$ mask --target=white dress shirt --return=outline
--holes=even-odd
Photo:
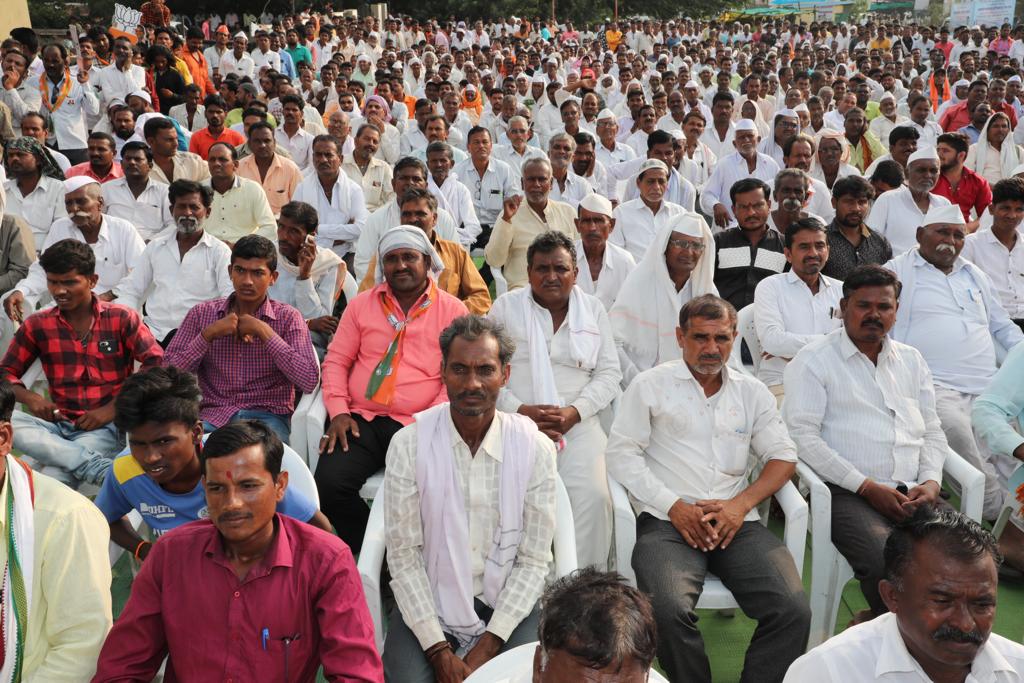
[[[18,86],[9,90],[0,87],[0,102],[6,103],[11,110],[11,124],[16,134],[20,134],[20,126],[22,117],[31,112],[38,112],[42,109],[41,100],[41,95],[38,85],[38,77],[34,78],[27,74],[22,83]]]
[[[705,144],[717,158],[721,159],[726,156],[735,152],[735,148],[733,142],[735,135],[735,123],[730,121],[728,130],[724,139],[719,139],[717,131],[714,126],[712,119],[708,117],[706,128],[698,140]]]
[[[1003,307],[1011,319],[1024,319],[1024,243],[1024,233],[1018,228],[1015,233],[1016,240],[1012,249],[1007,249],[990,229],[976,232],[967,236],[961,256],[979,267],[991,279]]]
[[[300,281],[295,273],[279,266],[277,281],[268,289],[268,296],[276,301],[288,304],[296,308],[305,320],[331,315],[338,288],[338,264],[324,271],[315,281],[312,276]],[[278,252],[279,263],[287,258]]]
[[[710,216],[714,215],[715,204],[723,204],[728,212],[730,220],[734,219],[730,194],[731,187],[740,180],[751,177],[760,179],[774,188],[775,177],[781,169],[771,157],[758,152],[754,172],[749,171],[748,162],[737,152],[723,156],[718,154],[718,162],[701,194],[700,205],[703,212]]]
[[[621,247],[630,253],[638,263],[661,226],[668,222],[675,216],[686,212],[685,207],[663,200],[657,213],[653,212],[641,197],[625,202],[616,207],[613,214],[617,224],[609,237],[609,243]]]
[[[303,179],[293,195],[292,200],[305,202],[317,209],[320,223],[317,232],[317,246],[332,249],[342,258],[354,247],[369,216],[365,206],[362,189],[343,172],[339,171],[337,179],[332,189],[332,196],[328,199],[318,177],[315,173]]]
[[[927,363],[916,349],[886,337],[876,365],[855,347],[844,329],[840,328],[804,346],[786,367],[783,414],[801,458],[825,481],[856,492],[868,477],[879,483],[892,486],[902,482],[917,484],[929,480],[941,482],[947,443],[936,412],[933,381]]]
[[[97,242],[88,245],[94,253],[96,262],[96,273],[99,277],[94,290],[98,295],[113,290],[118,284],[136,265],[145,247],[144,242],[132,224],[122,219],[103,215]],[[15,290],[22,292],[30,310],[42,295],[47,293],[46,276],[38,260],[31,265],[25,278],[15,286]],[[68,217],[55,221],[39,251],[44,251],[59,240],[68,239],[86,242],[83,234]]]
[[[636,266],[636,262],[633,256],[626,250],[610,242],[606,242],[605,249],[602,259],[602,266],[596,282],[592,279],[582,240],[576,240],[577,263],[579,270],[576,285],[585,293],[596,297],[603,304],[606,311],[610,310],[625,279]]]
[[[894,255],[901,254],[917,245],[916,232],[925,217],[915,202],[908,186],[904,185],[899,188],[885,192],[877,197],[865,223],[870,228],[886,237],[890,242]],[[929,208],[950,205],[949,199],[933,193],[929,193]]]
[[[231,251],[223,241],[204,231],[198,243],[181,256],[175,232],[159,236],[146,246],[133,270],[114,289],[118,303],[134,308],[141,313],[145,304],[145,322],[158,340],[162,340],[173,330],[178,328],[186,315],[196,304],[232,294],[233,287],[228,273]]]
[[[74,76],[67,75],[62,77],[60,83],[54,84],[45,76],[52,104],[54,93],[59,97],[65,76],[71,79],[71,87],[61,105],[54,110],[46,113],[52,124],[47,142],[52,145],[55,141],[57,147],[66,150],[87,148],[87,119],[98,116],[100,112],[100,102],[94,89],[92,79],[84,85]],[[135,68],[142,72],[141,66]]]
[[[763,351],[773,357],[760,360],[757,376],[769,387],[782,384],[786,364],[809,342],[836,329],[842,323],[838,317],[840,300],[842,296],[842,281],[819,274],[819,288],[816,294],[792,271],[768,276],[755,287],[754,304],[755,329]]]
[[[691,504],[698,500],[734,498],[748,486],[747,472],[751,453],[763,463],[773,460],[796,462],[796,450],[780,417],[775,398],[763,383],[749,375],[723,368],[723,384],[715,395],[708,397],[682,359],[669,361],[638,374],[629,385],[621,399],[610,434],[606,455],[608,472],[624,486],[636,503],[637,510],[667,521],[669,510],[678,499]],[[753,508],[744,519],[755,520],[760,516]]]
[[[498,400],[498,409],[514,413],[523,404],[535,404],[545,402],[536,394],[538,383],[533,375],[529,344],[533,319],[526,320],[523,314],[523,297],[529,297],[529,306],[542,322],[546,355],[550,362],[561,405],[575,407],[582,422],[594,417],[618,396],[621,377],[620,365],[606,310],[599,300],[589,295],[580,297],[601,332],[595,368],[580,368],[572,354],[568,314],[556,331],[549,310],[537,304],[528,286],[497,297],[487,316],[501,323],[516,342],[508,383],[501,390]]]
[[[27,195],[22,195],[15,178],[11,178],[4,183],[4,189],[6,196],[6,205],[3,212],[23,218],[31,229],[35,240],[34,249],[41,252],[47,235],[56,220],[67,217],[64,201],[64,183],[48,176],[41,176],[35,188]]]
[[[125,102],[129,94],[136,91],[146,89],[146,76],[143,67],[133,64],[129,64],[127,70],[123,71],[119,69],[116,63],[112,62],[107,66],[102,68],[94,85],[99,94],[105,111],[113,100],[118,99]]]
[[[888,262],[885,266],[895,272],[903,284],[896,324],[890,334],[892,338],[915,347],[927,361],[936,385],[977,396],[985,390],[996,371],[996,352],[993,339],[998,339],[1007,351],[1024,339],[1024,334],[1009,318],[1000,304],[991,280],[977,268],[962,258],[957,259],[948,275],[929,263],[915,249]]]
[[[230,74],[236,74],[239,78],[244,77],[253,78],[255,73],[255,62],[247,52],[243,51],[241,57],[236,57],[233,50],[227,50],[221,57],[219,63],[219,72],[222,78]]]
[[[295,134],[290,137],[282,125],[275,130],[275,139],[277,144],[285,148],[291,156],[292,161],[303,171],[312,167],[312,144],[314,137],[301,126],[297,130]]]
[[[144,190],[136,197],[128,186],[126,178],[122,177],[103,184],[102,189],[105,210],[107,215],[123,219],[133,224],[143,239],[148,241],[165,231],[174,231],[174,220],[170,213],[168,185],[150,178]]]
[[[437,197],[440,208],[446,209],[459,227],[458,234],[458,242],[467,248],[475,242],[482,229],[480,222],[477,218],[470,191],[459,179],[456,173],[450,173],[439,188],[432,175],[428,174],[428,190]]]
[[[413,422],[395,433],[388,448],[382,496],[388,562],[395,599],[403,616],[423,650],[444,639],[424,561],[423,549],[424,537],[416,470],[418,426]],[[556,455],[551,440],[538,431],[534,440],[534,464],[527,488],[522,521],[523,534],[518,546],[514,565],[500,593],[486,629],[504,640],[534,608],[543,590],[552,560],[551,541],[555,521]],[[461,550],[469,552],[474,597],[484,601],[484,569],[495,531],[499,525],[500,479],[503,455],[502,421],[508,419],[499,410],[474,455],[447,416],[451,431],[452,454],[468,520],[470,547]]]
[[[544,151],[528,142],[522,154],[516,151],[511,144],[494,145],[492,153],[493,158],[504,162],[509,165],[514,177],[514,185],[517,189],[521,187],[522,172],[522,165],[528,160],[534,158],[547,158]]]
[[[401,211],[396,199],[385,206],[381,207],[368,216],[358,238],[355,249],[354,266],[354,276],[357,282],[362,281],[368,268],[370,260],[377,255],[377,251],[380,238],[387,229],[401,225]],[[459,242],[459,233],[453,218],[445,209],[438,207],[437,223],[434,228],[437,238],[454,242]]]
[[[668,185],[662,200],[681,206],[691,212],[695,210],[697,198],[697,188],[675,168],[670,168]],[[637,178],[640,167],[647,158],[638,158],[633,161],[622,164],[617,167],[615,172],[618,177],[628,174],[622,196],[622,201],[626,202],[636,199],[640,196]]]
[[[477,171],[471,158],[456,164],[453,170],[459,179],[470,191],[477,217],[482,225],[493,225],[503,212],[503,201],[511,195],[521,194],[521,187],[516,186],[516,178],[508,164],[491,157],[482,177]]]
[[[566,172],[565,186],[563,190],[556,178],[552,177],[549,199],[566,203],[577,209],[579,204],[587,195],[596,192],[587,179],[578,175],[570,168]]]
[[[871,620],[850,628],[808,652],[793,663],[787,672],[783,683],[933,683],[931,679],[908,650],[899,629],[897,617],[890,612]],[[1021,683],[1024,679],[1024,646],[992,632],[973,660],[966,683]]]
[[[258,47],[250,53],[256,69],[259,70],[265,67],[280,72],[281,70],[281,59],[279,54],[273,50],[269,50],[265,53]]]
[[[184,128],[192,132],[205,128],[208,124],[205,117],[205,106],[201,104],[197,105],[196,111],[193,117],[192,127],[190,127],[188,121],[187,105],[183,103],[172,107],[168,110],[168,116],[176,121]]]

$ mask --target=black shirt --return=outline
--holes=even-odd
[[[842,233],[834,219],[826,231],[829,250],[829,258],[822,270],[822,274],[843,281],[853,269],[862,264],[884,264],[890,260],[893,254],[891,246],[886,237],[872,230],[865,225],[861,226],[862,239],[859,245],[855,247]]]
[[[717,233],[714,237],[716,247],[714,281],[721,297],[730,302],[738,310],[754,302],[754,294],[757,284],[768,276],[783,272],[788,265],[784,254],[784,239],[780,233],[769,228],[756,246],[751,243],[746,234],[741,228],[736,227]]]

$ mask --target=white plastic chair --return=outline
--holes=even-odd
[[[631,564],[632,553],[636,542],[636,516],[624,487],[609,474],[608,481],[613,505],[615,532],[616,570],[625,577],[632,586],[636,586],[636,576]],[[784,542],[793,558],[797,570],[802,576],[808,524],[808,506],[792,483],[788,482],[774,495],[785,515]],[[739,606],[732,594],[718,578],[709,573],[706,577],[703,590],[697,604],[697,609],[733,609]],[[761,505],[761,523],[767,524],[768,517],[767,506]]]
[[[490,660],[471,674],[464,683],[507,683],[511,681],[525,680],[529,679],[528,672],[532,671],[534,654],[539,643],[535,642],[522,645],[505,652]],[[648,683],[668,683],[664,677],[652,667],[649,673]]]
[[[762,358],[763,349],[756,331],[754,319],[754,304],[749,304],[737,312],[737,328],[740,336],[746,343],[751,355],[752,361],[752,375],[757,376]],[[740,344],[735,344],[733,348],[738,348]]]
[[[151,537],[151,532],[145,523],[140,513],[136,510],[132,509],[127,516],[129,522],[134,529],[145,539]],[[111,540],[109,543],[109,555],[110,565],[112,568],[126,551],[125,549]]]
[[[490,266],[491,273],[494,280],[495,290],[495,298],[508,292],[508,283],[503,274],[501,268]]]
[[[364,590],[365,596],[374,625],[376,643],[378,651],[383,652],[384,636],[380,580],[385,552],[385,535],[383,505],[376,499],[372,506],[357,564]],[[577,569],[574,523],[568,494],[560,478],[556,476],[556,519],[553,550],[556,577],[562,577]]]
[[[315,473],[320,454],[319,450],[321,437],[324,436],[327,413],[323,400],[322,385],[312,394],[304,395],[292,419],[292,441],[296,441],[296,430],[302,429],[305,435],[304,444],[304,451],[300,451],[300,455],[303,455],[310,470]]]
[[[312,472],[297,452],[289,446],[285,445],[282,463],[282,471],[289,472],[289,485],[313,501],[318,509],[320,505],[318,490]]]
[[[812,615],[808,649],[815,647],[833,635],[843,589],[848,582],[854,578],[853,570],[831,541],[831,491],[809,466],[801,462],[797,466],[797,472],[810,491],[812,554],[810,603]],[[945,478],[959,485],[961,492],[961,512],[980,522],[984,500],[984,475],[953,451],[949,449],[943,469]]]
[[[307,423],[311,418],[311,413],[317,403],[322,404],[320,383],[319,382],[314,390],[301,396],[290,419],[290,425],[291,431],[288,445],[309,465],[309,445],[308,441],[310,430]]]

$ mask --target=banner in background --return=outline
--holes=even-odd
[[[1004,22],[1012,25],[1015,11],[1016,0],[986,0],[986,2],[978,2],[974,0],[954,0],[951,7],[949,26],[969,25],[1001,26]]]
[[[115,4],[113,17],[110,32],[115,38],[123,36],[128,37],[134,44],[138,39],[135,31],[141,22],[142,12],[139,10],[119,4]]]

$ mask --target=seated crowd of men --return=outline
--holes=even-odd
[[[535,647],[533,666],[496,671],[510,681],[660,681],[711,682],[696,606],[709,573],[719,578],[757,627],[744,657],[742,682],[907,680],[1024,682],[1024,647],[992,632],[999,578],[1024,571],[1024,526],[1010,482],[1024,457],[1024,243],[1024,101],[1021,92],[1024,28],[935,30],[923,25],[762,23],[612,22],[592,31],[525,21],[445,24],[300,13],[249,34],[207,21],[178,35],[163,0],[148,0],[137,42],[93,27],[71,43],[41,44],[32,29],[15,29],[1,45],[0,125],[7,120],[0,188],[0,448],[3,590],[0,680],[80,681],[219,680],[327,680],[457,683]],[[826,483],[832,500],[831,542],[852,568],[868,606],[845,633],[806,653],[812,613],[798,566],[758,509],[794,477],[800,462]],[[382,650],[355,563],[372,517],[363,486],[379,471],[389,613]],[[942,471],[952,451],[984,475],[983,519],[971,520],[946,503]],[[123,613],[112,621],[108,539],[141,564]],[[313,394],[327,414],[321,441],[293,451],[292,418],[301,396]],[[623,486],[637,515],[632,557],[617,557],[612,488]],[[577,573],[553,583],[555,531],[572,513]],[[293,485],[309,462],[316,488]],[[631,565],[635,588],[613,573]],[[92,503],[71,489],[99,488]]]

